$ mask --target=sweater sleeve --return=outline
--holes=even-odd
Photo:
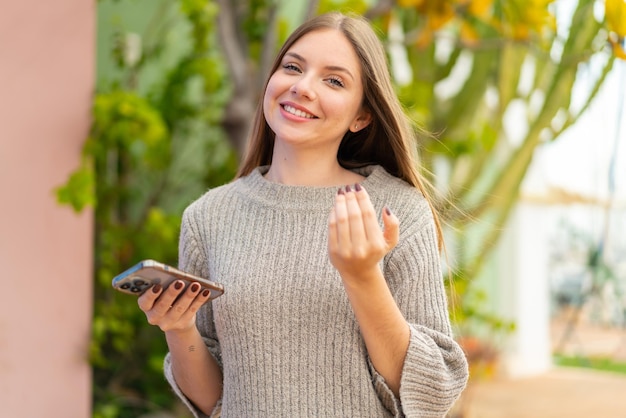
[[[468,365],[463,350],[453,338],[449,318],[447,301],[442,276],[435,227],[430,210],[425,202],[421,209],[416,210],[420,217],[402,231],[399,245],[386,257],[384,271],[385,276],[392,293],[410,328],[410,340],[402,371],[400,386],[400,398],[397,399],[382,377],[373,367],[370,362],[374,386],[382,402],[395,416],[439,418],[445,416],[465,387],[468,377]]]
[[[207,260],[202,246],[198,243],[202,241],[202,211],[198,211],[194,204],[184,211],[182,219],[179,243],[179,269],[203,277],[209,277]],[[222,368],[221,352],[214,325],[211,302],[203,305],[197,314],[196,323],[208,350]],[[164,373],[166,379],[176,394],[189,409],[196,418],[207,418],[185,395],[175,381],[172,370],[171,355],[167,353],[164,360]],[[220,401],[211,416],[219,416]]]

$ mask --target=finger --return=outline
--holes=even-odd
[[[339,189],[337,196],[336,194],[334,210],[335,213],[337,237],[336,241],[338,247],[344,245],[350,244],[350,229],[347,206],[346,205],[346,198],[345,193],[343,189]]]
[[[361,185],[357,185],[356,197],[360,208],[363,226],[368,240],[373,240],[380,239],[382,232],[376,213],[368,193]]]
[[[335,207],[332,207],[330,212],[328,222],[328,247],[331,252],[338,247],[338,242],[337,223],[335,209]]]
[[[363,243],[368,239],[364,228],[362,214],[359,202],[357,200],[357,192],[353,190],[350,186],[346,186],[346,206],[348,217],[350,232],[350,239],[352,244],[357,244]]]
[[[153,307],[154,310],[163,315],[169,311],[173,306],[185,287],[185,283],[181,280],[177,280],[172,283],[163,291],[161,296],[158,298]]]
[[[399,238],[399,222],[398,218],[394,215],[388,207],[385,207],[383,211],[383,221],[384,227],[383,234],[389,250],[393,248],[397,245]]]
[[[209,299],[211,293],[209,289],[202,288],[196,293],[194,298],[189,305],[183,315],[181,319],[184,320],[191,320],[195,315],[204,303],[205,304]]]
[[[188,289],[168,312],[165,318],[168,324],[165,328],[182,327],[186,328],[195,324],[196,315],[202,305],[209,300],[211,293],[209,289],[204,289],[198,284],[191,284]]]
[[[162,291],[162,287],[160,284],[156,284],[149,289],[141,295],[138,299],[138,304],[140,309],[145,312],[151,310],[153,307],[155,302],[161,293]]]
[[[193,302],[201,289],[201,285],[195,282],[190,284],[186,290],[174,302],[171,307],[171,311],[178,314],[181,316],[188,310],[190,306]]]

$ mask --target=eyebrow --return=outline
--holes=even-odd
[[[333,71],[337,71],[346,73],[348,75],[354,80],[354,76],[353,75],[347,68],[340,66],[333,65],[329,65],[324,67],[325,69]],[[284,54],[289,56],[306,63],[306,59],[300,55],[294,52],[288,52]]]

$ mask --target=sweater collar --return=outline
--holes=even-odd
[[[334,186],[323,187],[286,185],[269,181],[263,176],[269,170],[269,166],[259,166],[248,175],[242,178],[240,192],[256,202],[265,206],[273,206],[277,209],[284,209],[309,211],[313,210],[328,211],[332,205],[334,197],[339,188]],[[352,170],[366,178],[360,184],[368,191],[373,191],[389,183],[391,176],[380,165],[372,165]]]

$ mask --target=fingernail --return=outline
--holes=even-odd
[[[351,185],[346,185],[345,187],[345,191],[348,193],[352,191],[351,187],[349,186]]]
[[[359,183],[356,183],[354,186],[355,190],[358,192],[362,190],[362,188]]]
[[[200,286],[199,284],[195,283],[193,283],[190,290],[195,293],[196,292],[199,290]]]
[[[177,290],[179,290],[183,287],[183,283],[179,281],[178,281],[174,284],[174,288]]]
[[[389,207],[385,207],[385,211],[388,216],[391,216],[391,209],[390,211]]]
[[[339,188],[337,192],[338,195],[343,195],[344,193],[343,189],[341,188]]]
[[[210,293],[210,290],[209,289],[205,289],[202,293],[203,298],[204,297],[208,297]]]
[[[161,285],[159,284],[157,284],[152,287],[152,292],[155,293],[155,294],[160,292],[161,290]]]

